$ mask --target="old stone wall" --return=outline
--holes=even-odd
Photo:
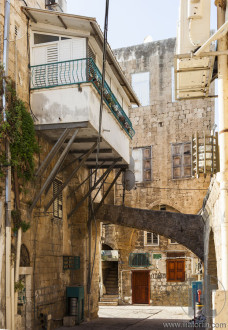
[[[160,210],[161,205],[172,212],[178,212],[192,214],[197,214],[202,207],[204,197],[210,182],[210,176],[196,178],[191,176],[187,178],[173,179],[172,172],[172,160],[171,143],[178,143],[191,142],[192,135],[197,131],[201,134],[204,132],[209,134],[213,128],[214,122],[214,103],[213,99],[203,100],[196,100],[174,101],[174,87],[173,74],[175,43],[175,39],[169,39],[118,49],[114,51],[117,58],[130,83],[132,82],[131,74],[149,72],[149,95],[150,101],[147,105],[131,109],[129,115],[136,133],[132,140],[131,148],[151,147],[152,153],[152,180],[136,183],[135,189],[125,192],[125,205],[134,208]],[[166,259],[167,251],[184,251],[186,258],[186,277],[194,275],[192,266],[197,260],[195,256],[184,247],[178,244],[168,244],[168,239],[160,236],[160,243],[158,247],[149,247],[144,245],[144,232],[112,225],[113,237],[109,234],[107,242],[112,242],[119,250],[119,281],[123,281],[119,285],[122,300],[131,304],[131,270],[128,263],[129,253],[136,252],[159,252],[162,256],[161,260],[153,261],[155,267],[151,272],[151,303],[157,305],[161,304],[168,305],[178,303],[187,305],[187,301],[182,302],[178,299],[180,290],[185,298],[188,287],[188,282],[171,284],[166,281]],[[121,206],[123,198],[123,192],[120,179],[115,188],[115,203]],[[155,272],[160,272],[164,278],[153,279]],[[175,285],[179,289],[173,292]]]
[[[212,130],[214,123],[214,102],[212,99],[206,100],[194,100],[176,101],[172,100],[172,74],[173,60],[175,45],[175,39],[164,40],[115,50],[115,54],[130,83],[131,81],[131,74],[143,72],[149,72],[150,76],[150,105],[131,109],[130,116],[136,133],[131,144],[132,148],[136,148],[152,146],[152,181],[141,183],[136,185],[137,189],[130,192],[126,192],[126,205],[135,207],[152,209],[154,206],[163,204],[168,205],[181,212],[195,214],[201,209],[203,200],[210,181],[210,177],[190,178],[172,180],[171,151],[171,144],[180,142],[190,142],[192,136],[196,131],[208,133]],[[117,189],[116,194],[116,203],[120,204],[122,201],[122,191]]]
[[[66,286],[77,285],[84,286],[85,298],[85,318],[97,316],[98,306],[98,298],[99,248],[97,250],[93,274],[89,305],[87,287],[89,260],[89,244],[87,223],[88,217],[88,205],[86,200],[72,218],[67,220],[67,214],[88,189],[88,184],[84,184],[77,192],[77,196],[73,195],[69,198],[69,192],[77,185],[88,176],[88,170],[82,167],[77,175],[63,192],[63,219],[57,219],[53,214],[53,205],[49,208],[48,212],[44,214],[44,206],[53,195],[52,185],[47,194],[43,194],[32,214],[27,213],[33,199],[58,159],[59,153],[52,162],[42,178],[28,186],[23,186],[20,195],[20,201],[23,220],[30,223],[30,229],[22,235],[22,244],[26,247],[29,257],[29,262],[25,267],[32,267],[31,282],[31,288],[25,288],[31,292],[30,302],[31,310],[27,307],[26,319],[33,325],[27,329],[40,329],[40,314],[45,314],[48,318],[48,329],[53,329],[62,324],[62,319],[66,312]],[[17,96],[25,102],[29,110],[29,88],[30,36],[29,21],[21,10],[24,3],[18,0],[11,0],[9,50],[9,75],[16,83]],[[5,328],[5,258],[4,254],[5,244],[4,217],[4,178],[0,178],[0,243],[1,247],[0,256],[0,328]],[[41,147],[40,154],[36,156],[36,169],[45,158],[54,144],[40,134],[38,141]],[[63,256],[80,256],[80,270],[63,270]],[[0,0],[0,60],[2,62],[4,14],[4,0]],[[93,253],[96,239],[98,244],[100,237],[99,223],[97,231],[93,222],[92,227],[92,244],[91,262],[93,262]],[[29,7],[45,9],[45,0],[26,0]],[[26,323],[24,312],[26,307],[21,308],[23,315],[16,320],[18,330],[25,329]],[[57,178],[63,181],[71,174],[73,168],[69,167],[58,174]],[[17,235],[12,232],[12,250],[15,258]],[[14,207],[14,195],[12,191],[12,210]],[[21,278],[28,276],[24,274]]]

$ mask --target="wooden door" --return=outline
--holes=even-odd
[[[135,304],[149,304],[150,302],[150,272],[148,271],[133,271],[132,274],[132,303]]]

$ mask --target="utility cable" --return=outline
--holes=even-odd
[[[109,0],[106,0],[105,18],[104,25],[104,33],[103,52],[103,62],[102,71],[101,96],[100,103],[99,122],[99,126],[98,141],[96,157],[96,169],[98,166],[99,155],[100,147],[101,134],[102,120],[103,106],[104,92],[105,74],[106,66],[106,62],[107,44],[107,40],[108,24],[108,20],[109,4]],[[95,176],[94,183],[96,183],[97,172],[96,171]]]

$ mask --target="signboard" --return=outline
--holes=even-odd
[[[153,254],[153,259],[161,259],[162,257],[162,255],[160,254]]]

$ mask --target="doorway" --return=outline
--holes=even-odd
[[[149,304],[150,302],[150,271],[133,271],[132,274],[132,303],[135,304]]]

